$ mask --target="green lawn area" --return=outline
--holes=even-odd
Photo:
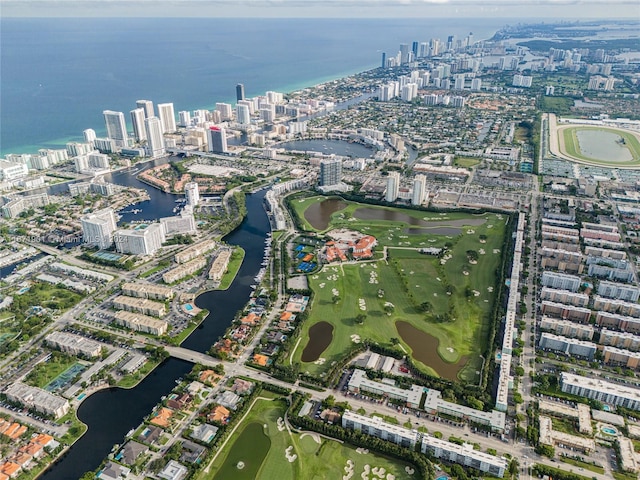
[[[563,135],[565,150],[566,154],[578,160],[596,165],[609,166],[635,166],[640,165],[640,142],[634,134],[617,129],[601,127],[574,126],[562,130],[558,133]],[[592,158],[583,154],[580,148],[577,136],[577,130],[605,131],[619,136],[624,139],[625,145],[632,155],[632,160],[618,162]]]
[[[234,247],[232,255],[229,261],[228,267],[226,272],[223,276],[217,289],[220,290],[227,290],[235,278],[241,266],[245,256],[245,251],[240,247]]]
[[[51,357],[47,362],[43,362],[36,365],[26,378],[26,382],[31,385],[42,388],[48,384],[53,380],[72,366],[78,363],[78,359],[75,357],[65,355],[58,352],[53,352]]]
[[[125,376],[118,382],[117,386],[123,388],[131,388],[138,384],[142,380],[157,366],[158,366],[160,362],[151,360],[147,360],[142,366],[139,370],[131,374]]]
[[[561,461],[575,466],[580,467],[593,472],[600,474],[604,474],[604,468],[599,466],[593,465],[593,464],[574,459],[566,457],[560,457]]]
[[[407,233],[407,223],[376,220],[354,220],[353,213],[360,205],[350,204],[347,208],[333,215],[332,226],[348,228],[376,236],[380,244],[390,247],[388,260],[350,264],[332,264],[309,276],[309,286],[315,292],[309,316],[302,328],[300,343],[293,356],[294,361],[302,363],[302,371],[321,376],[334,362],[339,360],[354,341],[368,339],[389,345],[392,338],[398,338],[406,351],[413,353],[414,359],[421,359],[425,372],[475,383],[482,361],[480,355],[486,343],[497,280],[496,272],[500,265],[502,244],[507,216],[496,214],[473,215],[457,212],[440,213],[394,209],[413,218],[428,219],[435,227]],[[318,361],[301,362],[302,352],[309,342],[309,328],[322,320],[333,325],[333,339]],[[397,321],[406,322],[422,333],[433,336],[434,348],[419,344],[405,332],[405,339],[398,329]],[[443,265],[438,257],[418,253],[417,248],[442,247],[447,243],[451,247]],[[366,314],[363,324],[357,324],[356,316]],[[425,302],[429,303],[426,312],[419,308]],[[390,312],[384,307],[389,303],[394,305]],[[437,344],[437,357],[432,357]],[[339,298],[333,303],[336,290]],[[436,228],[448,228],[444,233]],[[465,226],[467,222],[475,225]]]
[[[477,158],[467,157],[456,157],[454,161],[454,166],[458,167],[469,168],[479,164],[481,160]]]
[[[351,446],[319,437],[314,434],[300,434],[278,429],[277,419],[284,416],[286,402],[282,399],[259,399],[254,405],[230,441],[226,444],[208,472],[200,475],[200,480],[253,479],[271,480],[276,479],[288,479],[323,480],[327,478],[341,478],[345,473],[344,467],[349,459],[354,462],[354,479],[359,478],[367,463],[371,467],[383,467],[399,480],[408,480],[416,477],[408,475],[404,469],[406,465],[391,459],[370,453],[361,455]],[[290,454],[297,456],[293,462],[288,462],[284,451],[291,446]],[[240,461],[244,462],[244,468],[238,470],[237,466]]]

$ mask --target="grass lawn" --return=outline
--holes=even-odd
[[[599,466],[593,465],[593,464],[574,459],[565,457],[560,457],[561,461],[575,466],[580,467],[593,472],[600,474],[604,474],[604,468]]]
[[[37,387],[42,388],[48,384],[62,373],[78,362],[78,358],[57,353],[54,353],[48,361],[37,364],[29,374],[26,379],[27,383]]]
[[[477,158],[467,157],[456,157],[454,161],[454,166],[459,167],[468,168],[472,167],[481,163],[481,160]]]
[[[138,384],[142,380],[157,366],[159,365],[160,361],[147,360],[142,366],[139,370],[131,374],[125,376],[118,382],[117,386],[123,388],[131,388]]]
[[[395,475],[397,480],[408,480],[416,477],[407,475],[404,468],[407,464],[374,454],[359,454],[353,447],[320,437],[314,434],[300,434],[278,429],[277,418],[283,418],[287,403],[282,399],[259,399],[254,405],[234,436],[234,440],[227,443],[210,469],[208,473],[204,472],[199,476],[200,480],[243,479],[260,479],[265,480],[298,478],[308,480],[323,480],[327,478],[341,478],[345,473],[344,467],[349,458],[354,462],[354,478],[359,478],[367,463],[371,467],[384,467],[386,471]],[[293,462],[288,462],[284,451],[291,446],[290,454],[297,456]],[[238,470],[237,466],[240,461],[244,462],[244,468]]]
[[[497,283],[496,272],[500,265],[506,217],[498,214],[473,215],[457,212],[440,213],[406,210],[401,210],[401,214],[427,221],[435,227],[407,231],[407,224],[399,221],[359,220],[352,215],[359,205],[351,203],[347,208],[333,215],[332,227],[346,227],[376,236],[380,244],[389,247],[389,260],[355,264],[331,264],[309,277],[309,286],[315,293],[309,317],[302,327],[301,340],[293,356],[294,361],[301,362],[302,353],[309,340],[309,328],[322,320],[334,326],[332,341],[318,361],[302,362],[302,370],[319,376],[339,359],[357,337],[387,344],[394,338],[399,339],[403,347],[422,363],[425,372],[475,383],[482,363],[481,355],[489,331],[490,317]],[[427,346],[419,344],[405,332],[405,339],[398,330],[397,321],[406,322],[422,333],[435,337],[433,350],[426,352]],[[443,247],[447,242],[451,248],[443,265],[438,257],[422,254],[416,249],[427,247]],[[362,326],[355,321],[358,314],[365,314],[366,318]],[[429,305],[425,312],[419,307],[427,301]],[[390,312],[384,307],[389,303],[394,305]],[[334,294],[337,290],[339,299],[334,303]],[[459,363],[454,372],[448,368]],[[433,351],[437,349],[437,358],[433,359]],[[456,371],[464,364],[462,371]]]
[[[234,247],[228,266],[226,273],[223,276],[217,289],[220,290],[227,290],[235,278],[242,264],[245,255],[245,251],[240,247]]]

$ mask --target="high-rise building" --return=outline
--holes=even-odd
[[[413,57],[417,59],[419,51],[418,50],[419,46],[419,42],[415,41],[413,41],[412,44],[412,49]]]
[[[410,58],[409,54],[410,50],[409,49],[409,45],[405,43],[401,43],[400,46],[401,63],[403,64],[408,63]]]
[[[387,187],[385,197],[386,202],[394,202],[398,197],[400,182],[400,172],[393,171],[389,173],[387,180]]]
[[[162,133],[172,133],[177,130],[175,118],[174,107],[173,103],[166,103],[162,104],[158,104],[158,116],[162,129]]]
[[[474,91],[480,91],[482,87],[482,80],[479,78],[474,78],[471,83],[471,90]]]
[[[236,95],[237,101],[245,100],[245,96],[244,85],[239,83],[239,84],[236,85]]]
[[[88,214],[81,217],[81,223],[83,235],[83,243],[89,246],[97,247],[100,249],[108,249],[113,243],[113,234],[116,229],[116,221],[114,211],[110,208],[107,208]]]
[[[194,207],[198,205],[200,197],[198,184],[195,182],[189,182],[185,184],[185,197],[188,205]]]
[[[191,124],[191,115],[189,111],[180,111],[179,114],[179,122],[180,126],[185,127],[190,126]]]
[[[428,193],[426,189],[426,177],[423,175],[416,175],[413,182],[412,203],[414,205],[422,205],[424,202]]]
[[[144,109],[145,114],[145,118],[149,118],[155,116],[154,107],[153,102],[149,100],[137,100],[136,103],[136,107]]]
[[[220,112],[221,118],[222,121],[231,120],[232,118],[232,107],[230,104],[226,103],[216,103],[215,108],[216,111]]]
[[[137,142],[145,141],[147,138],[145,126],[145,110],[142,108],[136,108],[130,112],[131,117],[133,126],[134,136]]]
[[[382,52],[381,61],[381,68],[386,68],[386,52]]]
[[[250,115],[250,111],[248,106],[243,104],[238,104],[236,107],[236,112],[237,122],[242,125],[246,125],[250,124],[251,120]]]
[[[464,90],[465,82],[465,75],[463,74],[458,74],[455,76],[454,85],[454,89],[459,90]]]
[[[153,223],[143,228],[139,228],[132,230],[127,230],[121,229],[114,232],[113,238],[118,252],[139,255],[153,255],[162,245],[166,240],[163,224],[159,223]]]
[[[243,105],[247,106],[251,115],[255,112],[255,109],[254,102],[250,100],[241,100],[237,102],[237,105]]]
[[[145,119],[145,126],[147,138],[147,152],[149,156],[154,157],[164,154],[165,149],[164,138],[163,138],[161,122],[156,116]]]
[[[338,159],[325,159],[320,162],[320,177],[319,186],[329,186],[336,185],[340,183],[342,178],[342,160]]]
[[[87,129],[83,131],[84,142],[85,141],[86,143],[93,144],[96,139],[97,138],[95,130],[91,129]]]
[[[213,126],[207,131],[208,135],[209,152],[218,153],[225,153],[228,151],[227,144],[226,133],[225,129],[217,126]]]
[[[108,137],[114,140],[117,147],[128,147],[128,139],[124,114],[121,112],[106,110],[103,113]]]

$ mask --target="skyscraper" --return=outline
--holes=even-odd
[[[237,101],[245,100],[245,96],[244,85],[239,83],[239,84],[236,85],[236,95]]]
[[[136,103],[136,107],[144,109],[145,113],[145,118],[149,118],[155,116],[153,102],[149,100],[137,100]]]
[[[191,115],[189,111],[180,111],[179,114],[179,122],[180,126],[185,127],[190,126],[191,124]]]
[[[80,217],[81,221],[83,236],[83,243],[89,246],[96,246],[100,249],[108,249],[113,243],[113,234],[116,229],[116,221],[114,211],[110,208],[106,208]]]
[[[386,68],[386,52],[382,52],[381,63],[381,68]]]
[[[412,47],[413,57],[417,59],[419,51],[418,50],[419,46],[419,42],[415,41],[412,42]]]
[[[108,137],[115,141],[117,147],[128,147],[128,139],[124,114],[121,112],[106,110],[103,113]]]
[[[91,129],[87,129],[83,131],[83,133],[84,141],[93,145],[93,143],[96,139],[97,138],[95,130]]]
[[[208,134],[209,152],[220,153],[226,153],[228,150],[227,146],[226,133],[225,129],[217,126],[212,126],[207,132]]]
[[[232,119],[232,108],[230,104],[226,103],[216,103],[215,108],[215,110],[220,112],[221,118],[223,121]]]
[[[409,45],[405,43],[401,43],[400,46],[401,63],[404,64],[409,62],[409,54],[410,50],[409,49]]]
[[[198,205],[200,197],[198,184],[195,182],[189,182],[184,185],[185,191],[185,196],[187,204],[194,207]]]
[[[162,133],[172,133],[177,130],[176,126],[175,117],[174,107],[173,103],[165,103],[163,104],[158,104],[158,115],[162,129]]]
[[[160,120],[156,116],[145,119],[145,124],[147,139],[147,152],[149,156],[155,157],[163,154],[165,147]]]
[[[250,124],[250,113],[248,105],[238,104],[236,107],[236,112],[237,122],[242,125],[246,125]]]
[[[139,142],[146,140],[147,138],[145,126],[145,110],[142,108],[136,108],[130,112],[131,117],[133,126],[135,140]]]
[[[426,177],[423,175],[416,175],[413,182],[412,203],[414,205],[422,205],[426,198],[427,193],[426,186]]]
[[[342,174],[342,160],[338,159],[325,159],[320,162],[320,177],[319,186],[330,186],[339,184],[341,182]]]
[[[386,202],[393,202],[397,199],[399,191],[400,179],[400,172],[393,171],[389,173],[387,180],[387,187],[385,197]]]

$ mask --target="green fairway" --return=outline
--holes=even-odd
[[[367,339],[390,346],[395,338],[429,374],[476,383],[489,330],[501,258],[501,251],[507,217],[499,214],[474,215],[457,212],[439,213],[388,208],[406,216],[405,222],[357,219],[353,215],[375,214],[368,205],[366,212],[357,204],[350,204],[344,210],[333,214],[330,228],[342,227],[377,236],[379,253],[387,246],[387,259],[370,262],[325,265],[323,270],[309,276],[309,284],[314,293],[309,317],[302,327],[300,342],[293,355],[293,361],[301,363],[303,372],[321,376],[335,362],[340,360],[353,343]],[[309,329],[322,320],[333,326],[332,341],[316,360],[301,362],[302,352],[309,343],[324,339],[310,339]],[[448,250],[444,258],[420,253],[419,248],[446,246]],[[408,222],[414,219],[426,220],[432,227],[408,230]],[[412,327],[419,330],[423,342],[419,343],[416,336],[406,332]]]
[[[399,480],[409,480],[417,477],[406,474],[405,467],[409,465],[388,458],[370,453],[357,453],[354,447],[320,437],[314,433],[293,433],[278,424],[278,419],[284,417],[286,402],[282,399],[258,399],[240,426],[240,434],[227,444],[208,472],[201,475],[199,480],[254,479],[270,480],[275,479],[288,479],[323,480],[327,478],[342,478],[348,459],[353,462],[354,478],[359,478],[366,465],[372,467],[382,467]],[[242,469],[237,468],[239,462],[245,462]],[[289,459],[285,456],[289,448]]]
[[[624,130],[611,128],[583,126],[583,125],[564,128],[558,132],[564,141],[564,154],[575,159],[580,162],[601,166],[616,167],[632,167],[636,166],[640,167],[640,142],[637,136],[630,132]],[[581,151],[576,132],[584,130],[598,132],[596,131],[607,132],[616,135],[622,138],[625,146],[630,152],[632,159],[625,161],[616,161],[589,157]]]
[[[235,441],[232,449],[218,472],[213,479],[218,480],[223,480],[232,478],[239,480],[252,480],[256,478],[259,470],[271,446],[271,442],[268,436],[264,432],[263,426],[257,422],[253,422],[246,425]]]

